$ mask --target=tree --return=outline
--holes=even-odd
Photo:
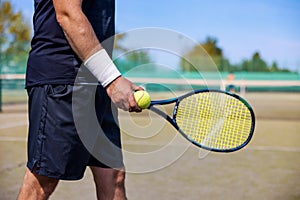
[[[219,71],[230,72],[246,71],[249,72],[291,72],[287,69],[280,69],[275,61],[269,66],[266,61],[264,61],[259,52],[255,51],[250,59],[243,59],[240,63],[232,64],[230,62],[223,54],[222,48],[218,46],[218,40],[213,37],[207,37],[205,41],[199,45],[195,45],[190,51],[181,58],[180,63],[181,69],[184,71],[215,71],[215,67],[212,65],[212,61],[217,66]],[[207,53],[212,60],[208,59]]]
[[[271,66],[270,71],[273,72],[279,71],[279,70],[278,66],[276,62],[273,62]]]
[[[203,43],[201,45],[212,58],[216,65],[219,66],[221,65],[222,60],[223,56],[223,52],[221,48],[217,46],[218,40],[215,38],[211,37],[207,37],[206,41]]]
[[[31,28],[29,23],[25,20],[23,15],[21,11],[15,11],[9,1],[0,2],[0,52],[0,67],[7,67],[14,71],[24,71],[25,69],[27,57],[30,48]]]
[[[115,38],[114,46],[114,50],[124,52],[128,51],[127,50],[127,48],[122,45],[122,41],[126,38],[126,34],[124,33],[118,33],[120,34],[116,34],[114,40]]]
[[[218,41],[216,38],[212,37],[207,37],[205,41],[204,42],[200,44],[195,46],[192,50],[185,55],[185,57],[195,65],[197,65],[198,66],[193,66],[192,64],[188,62],[183,59],[181,59],[180,64],[183,70],[186,71],[194,71],[198,70],[207,71],[213,71],[216,69],[212,67],[211,63],[209,66],[208,62],[208,58],[207,53],[220,71],[231,71],[230,67],[231,67],[228,59],[226,59],[223,55],[223,50],[217,45]],[[207,64],[207,66],[203,65]]]
[[[136,68],[135,70],[137,70],[137,68],[136,67],[146,64],[148,64],[152,62],[150,57],[147,51],[143,51],[139,50],[141,51],[136,51],[125,54],[125,57],[123,58],[119,58],[114,61],[118,67],[121,72],[124,73],[129,71],[134,68]]]
[[[260,72],[265,72],[269,71],[267,63],[262,59],[259,53],[260,52],[255,52],[252,57],[251,64],[251,71]]]
[[[122,34],[117,34],[115,37],[115,41],[114,50],[115,54],[119,55],[121,57],[117,57],[114,61],[120,71],[123,73],[127,72],[136,67],[141,65],[150,63],[152,62],[149,53],[145,50],[141,50],[130,52],[128,52],[128,48],[125,47],[123,43],[126,38],[126,33],[120,33]]]
[[[270,70],[270,69],[267,64],[261,57],[259,52],[255,52],[250,60],[243,60],[240,66],[240,67],[242,71],[255,72],[269,72]]]

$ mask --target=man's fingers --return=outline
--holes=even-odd
[[[122,76],[112,82],[106,89],[106,90],[108,94],[112,100],[113,103],[117,105],[117,107],[125,111],[136,112],[141,112],[142,110],[137,104],[135,101],[134,96],[134,92],[140,90],[144,90],[144,88],[137,86]]]
[[[146,89],[140,86],[135,86],[134,89],[134,91],[140,91],[140,90],[144,91]]]
[[[137,104],[134,98],[133,92],[131,95],[130,93],[129,100],[129,111],[132,112],[141,112],[142,110]]]

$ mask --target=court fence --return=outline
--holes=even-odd
[[[179,73],[176,71],[166,71],[168,72],[154,71],[148,72],[142,71],[138,72],[123,74],[129,79],[138,85],[142,85],[150,92],[155,92],[176,91],[196,89],[205,89],[209,88],[227,90],[234,87],[235,91],[240,93],[242,96],[249,92],[300,92],[300,74],[296,73],[251,73],[243,72],[235,73],[233,77],[229,78],[231,74],[227,73],[220,73],[208,72],[200,74],[193,72],[185,72]],[[26,102],[27,98],[24,88],[25,84],[25,74],[0,74],[0,110],[2,110],[2,103],[13,103]]]

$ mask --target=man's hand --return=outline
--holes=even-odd
[[[133,112],[141,112],[142,110],[137,104],[135,100],[133,95],[134,91],[139,90],[143,90],[143,88],[137,86],[124,77],[120,76],[112,82],[106,87],[106,90],[113,103],[118,107],[126,111]]]

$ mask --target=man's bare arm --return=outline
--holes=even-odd
[[[69,43],[74,51],[82,61],[86,61],[95,55],[103,49],[90,23],[85,15],[82,10],[82,0],[53,0],[53,4],[55,9],[57,20],[64,32]],[[133,90],[141,90],[142,88],[138,87],[128,80],[121,76],[117,78],[111,82],[106,86],[106,90],[108,94],[114,103],[120,108],[131,111],[142,111],[137,105],[134,99],[133,94]],[[95,70],[95,57],[92,63],[94,66],[93,67]],[[102,62],[99,59],[98,62]],[[92,72],[94,75],[96,74]]]
[[[81,6],[83,0],[53,0],[53,2],[56,13],[57,20],[61,27],[62,27],[68,41],[72,48],[82,61],[84,61],[90,56],[94,53],[102,49],[101,45],[97,38],[95,33],[90,23],[87,18],[82,11]]]

